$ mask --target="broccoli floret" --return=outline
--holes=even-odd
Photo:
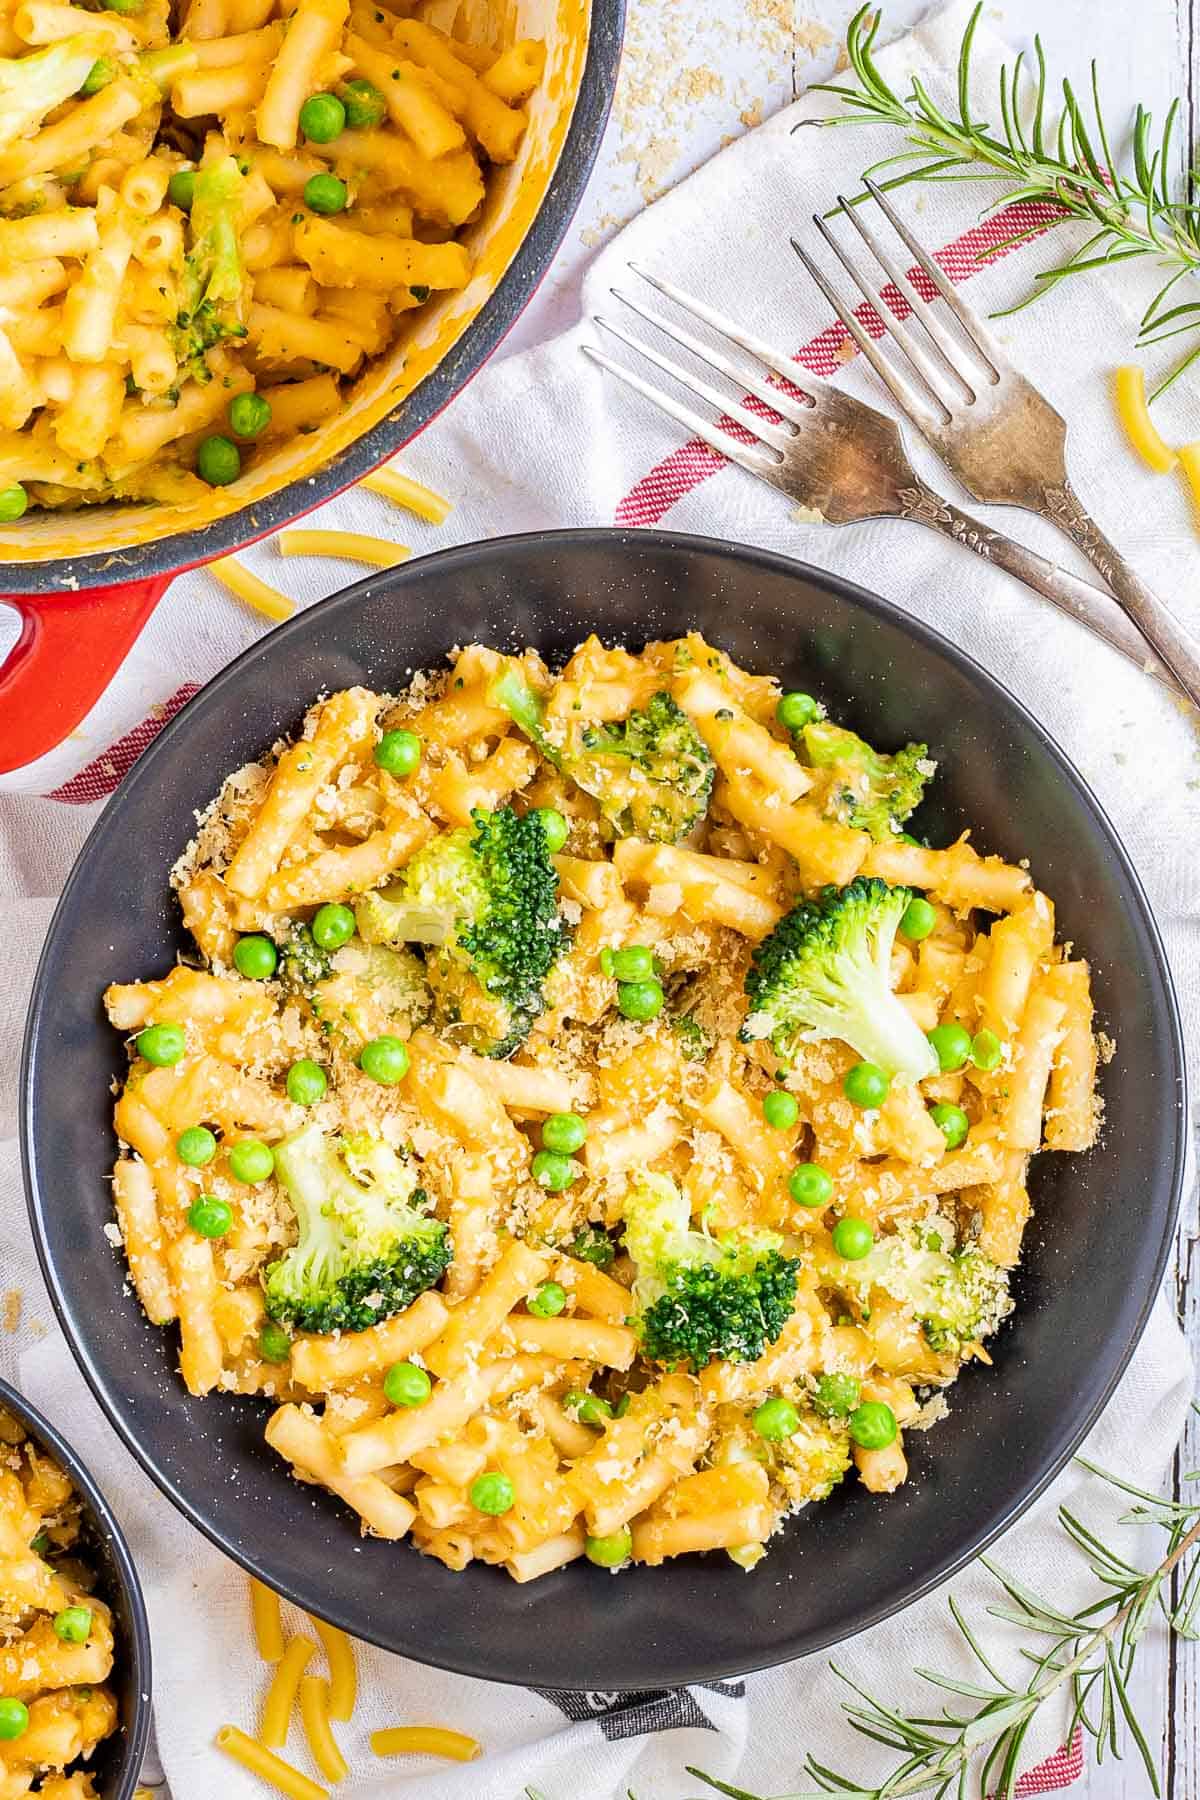
[[[766,1465],[773,1484],[782,1489],[792,1509],[824,1499],[842,1479],[851,1465],[850,1439],[844,1421],[822,1418],[811,1412],[801,1412],[798,1430],[782,1440],[768,1443],[760,1439],[755,1453]]]
[[[687,1201],[669,1176],[645,1171],[631,1183],[625,1202],[625,1247],[637,1266],[634,1322],[647,1358],[673,1366],[690,1364],[697,1371],[715,1357],[736,1362],[754,1362],[780,1335],[794,1307],[799,1263],[781,1255],[782,1237],[768,1230],[738,1230],[716,1237],[691,1229]]]
[[[610,1269],[615,1259],[615,1251],[612,1241],[601,1226],[589,1224],[580,1229],[567,1252],[576,1259],[591,1263],[602,1269]]]
[[[433,1004],[423,959],[406,947],[395,949],[382,944],[365,944],[357,937],[331,954],[331,977],[320,981],[309,996],[314,1010],[326,1030],[348,1027],[351,1038],[357,1042],[374,1035],[368,1020],[380,1010],[402,1024],[407,1036],[428,1018]]]
[[[711,1052],[712,1039],[692,1014],[682,1013],[672,1016],[671,1025],[675,1033],[680,1053],[688,1061],[705,1061]]]
[[[859,1380],[848,1372],[830,1371],[820,1375],[817,1380],[812,1401],[813,1407],[819,1416],[826,1419],[847,1418],[859,1403],[861,1390]]]
[[[547,730],[542,701],[518,665],[510,664],[491,686],[490,700],[507,712],[551,764],[597,801],[602,815],[617,837],[635,836],[648,841],[674,843],[688,834],[706,813],[715,773],[712,757],[685,713],[665,691],[653,694],[644,709],[635,709],[619,722],[569,721],[561,743],[555,729]]]
[[[0,149],[6,148],[38,127],[47,113],[75,94],[86,79],[93,65],[104,53],[104,41],[78,33],[30,54],[14,59],[0,58]]]
[[[851,1466],[851,1446],[845,1418],[821,1416],[800,1406],[796,1431],[781,1439],[764,1440],[753,1428],[748,1416],[742,1419],[726,1441],[718,1460],[727,1462],[756,1461],[766,1469],[777,1498],[789,1511],[826,1498]]]
[[[264,1271],[266,1313],[278,1322],[316,1333],[363,1330],[401,1311],[437,1282],[451,1260],[452,1250],[446,1226],[423,1210],[429,1203],[407,1164],[386,1144],[368,1137],[330,1138],[312,1121],[274,1146],[275,1168],[298,1219],[298,1242]]]
[[[396,885],[362,896],[355,908],[359,932],[368,943],[422,943],[433,948],[426,967],[444,1017],[458,1025],[469,1046],[492,1056],[508,1056],[520,1045],[543,1006],[543,983],[568,941],[567,925],[557,910],[557,877],[547,846],[543,823],[537,812],[519,816],[507,805],[490,814],[478,808],[472,813],[473,827],[445,833],[416,854]]]
[[[951,1221],[940,1216],[930,1220],[908,1222],[893,1234],[878,1240],[866,1258],[847,1266],[852,1284],[866,1297],[872,1287],[880,1287],[911,1309],[935,1354],[962,1356],[968,1346],[989,1337],[1013,1308],[1005,1271],[995,1264],[971,1241],[956,1249],[956,1229]]]
[[[279,952],[279,977],[285,987],[311,1000],[317,984],[328,979],[332,973],[331,954],[317,945],[308,926],[300,922],[294,922]]]
[[[751,1008],[740,1033],[744,1042],[767,1038],[783,1062],[793,1064],[804,1041],[839,1039],[890,1076],[918,1081],[937,1072],[937,1059],[925,1035],[890,987],[890,960],[895,934],[913,893],[874,878],[858,878],[843,889],[826,888],[817,901],[800,902],[754,950],[744,986]]]
[[[893,755],[877,752],[855,733],[821,718],[805,724],[800,735],[811,766],[832,772],[823,810],[843,824],[868,832],[878,842],[895,838],[922,799],[924,787],[936,768],[929,760],[926,744],[910,743]]]
[[[209,376],[203,353],[225,338],[244,338],[248,332],[244,319],[246,287],[239,249],[240,217],[245,180],[233,155],[198,172],[189,216],[190,246],[185,258],[181,287],[182,304],[176,319],[176,349],[178,362],[189,365],[195,378],[206,381]]]

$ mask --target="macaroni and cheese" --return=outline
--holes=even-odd
[[[97,1790],[83,1764],[118,1725],[117,1704],[107,1681],[113,1665],[113,1635],[109,1608],[93,1593],[85,1546],[80,1541],[80,1506],[69,1477],[33,1443],[16,1418],[0,1407],[0,1796],[17,1798],[34,1790],[46,1800],[96,1800]]]
[[[30,502],[53,507],[113,499],[183,502],[208,485],[229,485],[258,448],[319,427],[343,406],[343,386],[393,342],[401,316],[439,291],[465,287],[472,256],[457,236],[483,203],[486,166],[515,159],[544,62],[543,45],[528,39],[498,49],[458,41],[394,0],[185,0],[180,21],[166,0],[0,0],[0,523],[18,519]]]
[[[555,677],[532,650],[510,657],[474,644],[397,696],[349,688],[315,703],[297,737],[229,777],[171,877],[197,954],[151,979],[110,987],[105,1002],[133,1057],[116,1109],[115,1207],[133,1282],[151,1321],[177,1326],[187,1387],[268,1397],[267,1440],[301,1480],[327,1487],[378,1537],[408,1539],[457,1570],[480,1559],[525,1582],[582,1556],[607,1569],[715,1549],[752,1568],[785,1519],[854,1470],[869,1490],[890,1493],[906,1479],[905,1439],[946,1412],[945,1390],[1011,1311],[1008,1283],[1031,1209],[1026,1175],[1035,1152],[1086,1150],[1099,1123],[1089,966],[1056,940],[1054,908],[1029,871],[960,841],[932,848],[905,829],[936,769],[925,744],[879,752],[807,696],[742,669],[695,634],[633,653],[588,639]]]

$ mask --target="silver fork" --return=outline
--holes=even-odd
[[[888,517],[911,520],[939,532],[1010,573],[1095,632],[1141,668],[1181,693],[1171,674],[1152,655],[1143,637],[1107,593],[972,518],[920,481],[907,457],[897,421],[837,388],[809,380],[792,359],[671,282],[630,264],[632,272],[761,367],[749,367],[623,291],[613,289],[614,296],[673,343],[727,378],[760,409],[730,399],[692,369],[669,358],[607,318],[597,315],[595,323],[716,410],[710,419],[593,346],[582,346],[588,356],[722,455],[835,525]],[[734,434],[739,426],[750,442]]]
[[[1071,486],[1066,467],[1067,424],[1050,402],[1010,364],[992,335],[925,250],[879,187],[868,178],[865,185],[888,222],[946,304],[961,330],[961,338],[947,326],[946,312],[929,304],[857,209],[839,195],[838,207],[908,308],[918,330],[901,321],[862,266],[818,215],[813,219],[823,238],[867,301],[902,357],[887,356],[795,237],[790,242],[805,268],[900,407],[970,494],[981,502],[1016,505],[1046,517],[1081,550],[1193,703],[1200,706],[1200,644],[1152,591],[1085,510]]]

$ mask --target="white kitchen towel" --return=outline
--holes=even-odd
[[[403,537],[421,552],[498,533],[564,525],[656,523],[771,547],[859,580],[940,629],[1002,677],[1073,758],[1110,812],[1142,875],[1167,942],[1193,1054],[1199,1041],[1200,770],[1193,725],[1142,675],[983,562],[910,525],[887,523],[835,530],[798,521],[782,498],[717,460],[603,375],[579,353],[630,259],[671,275],[801,356],[802,366],[878,398],[800,272],[786,239],[895,142],[868,131],[791,131],[794,123],[836,109],[813,95],[738,142],[638,218],[596,260],[582,288],[583,323],[557,341],[490,367],[403,457],[404,467],[457,501],[445,526],[426,528],[362,492],[333,501],[313,522]],[[9,902],[0,976],[0,1227],[11,1250],[2,1285],[24,1294],[19,1328],[0,1337],[0,1372],[14,1375],[78,1443],[125,1518],[146,1583],[154,1624],[160,1745],[176,1800],[252,1800],[263,1791],[210,1748],[220,1721],[253,1725],[263,1677],[248,1644],[245,1581],[156,1495],[98,1416],[52,1323],[22,1211],[15,1142],[17,1040],[36,951],[74,850],[114,782],[186,694],[262,631],[202,570],[176,581],[120,677],[70,746],[0,784],[0,890]],[[362,1712],[342,1736],[356,1773],[346,1791],[367,1800],[519,1800],[527,1783],[548,1800],[678,1800],[699,1790],[682,1768],[694,1762],[756,1794],[800,1788],[803,1753],[879,1780],[887,1754],[850,1736],[838,1711],[844,1692],[822,1656],[766,1674],[671,1695],[592,1695],[576,1700],[462,1680],[372,1651],[361,1652]],[[999,328],[1012,353],[1073,423],[1073,471],[1080,494],[1157,587],[1198,628],[1197,543],[1182,492],[1145,472],[1114,433],[1108,394],[1110,368],[1127,356],[1141,293],[1126,264],[1107,278],[1068,285]],[[1121,1386],[1087,1445],[1092,1460],[1152,1486],[1166,1473],[1192,1384],[1188,1355],[1163,1299]],[[1040,257],[1060,254],[1067,228],[975,273],[977,253],[1006,229],[977,230],[970,189],[911,190],[904,203],[951,273],[989,310],[1023,296]],[[912,1709],[923,1701],[914,1665],[970,1671],[938,1594],[842,1648],[838,1664],[888,1700]],[[994,1551],[1001,1565],[1073,1607],[1095,1590],[1093,1580],[1064,1549],[1053,1506],[1064,1499],[1107,1521],[1114,1505],[1072,1469]],[[365,1747],[368,1728],[397,1719],[460,1725],[485,1742],[487,1758],[460,1770],[419,1763],[380,1770]],[[912,68],[947,95],[966,8],[956,5],[881,55],[881,67],[900,85]],[[346,572],[325,561],[283,563],[267,545],[246,553],[250,567],[306,604],[332,590]],[[1179,383],[1160,412],[1168,437],[1195,437],[1196,389]],[[1051,1705],[1027,1742],[1031,1766],[1062,1745],[1068,1709]],[[1037,521],[1002,512],[991,519],[1064,562],[1072,553]],[[1001,46],[979,34],[976,103],[995,93]],[[971,1614],[981,1616],[991,1590],[979,1567],[952,1583]],[[1068,1781],[1081,1766],[1077,1748],[1045,1765],[1031,1791]],[[919,467],[936,485],[949,479],[918,454]],[[296,1734],[289,1754],[308,1766]]]

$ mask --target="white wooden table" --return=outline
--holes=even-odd
[[[597,169],[553,271],[507,341],[504,353],[542,340],[575,321],[580,281],[597,249],[631,216],[726,144],[834,69],[848,18],[858,7],[846,0],[628,0],[630,12],[622,70],[612,117]],[[1181,98],[1180,165],[1184,146],[1200,147],[1200,0],[1049,0],[1006,0],[986,8],[988,24],[1015,45],[1029,46],[1035,29],[1042,37],[1051,67],[1071,75],[1085,91],[1088,59],[1095,57],[1102,71],[1106,111],[1115,119],[1126,119],[1139,99],[1161,119],[1172,96]],[[1171,1644],[1159,1633],[1144,1648],[1133,1693],[1139,1716],[1159,1754],[1165,1800],[1200,1800],[1200,1647]],[[1200,1252],[1194,1219],[1185,1220],[1171,1276],[1195,1351],[1200,1352]],[[1070,1791],[1095,1800],[1140,1800],[1151,1792],[1136,1753],[1122,1763],[1090,1764],[1084,1783]],[[885,37],[895,35],[930,10],[929,0],[882,0]],[[1200,1469],[1200,1420],[1178,1458],[1177,1471]]]

